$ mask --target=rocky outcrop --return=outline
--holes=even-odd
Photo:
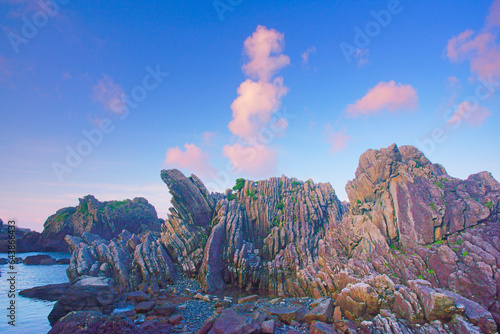
[[[138,234],[145,231],[159,231],[161,223],[153,206],[147,202],[144,198],[136,198],[132,200],[101,202],[97,200],[94,196],[88,195],[81,199],[78,206],[65,208],[58,210],[57,213],[49,217],[44,225],[44,229],[36,243],[46,251],[57,251],[68,252],[67,244],[64,240],[65,236],[68,235],[80,237],[85,233],[90,233],[98,235],[103,238],[108,240],[118,236],[121,231],[126,229],[132,233]]]
[[[67,238],[73,253],[68,274],[72,281],[82,275],[110,277],[124,291],[135,291],[142,282],[164,287],[176,280],[175,264],[189,277],[195,277],[202,283],[205,293],[215,294],[234,288],[265,296],[326,298],[307,310],[294,306],[286,308],[267,307],[263,310],[272,320],[284,323],[309,322],[316,332],[333,329],[339,332],[349,331],[353,322],[367,332],[420,333],[437,333],[468,330],[494,334],[500,321],[500,223],[500,185],[489,173],[483,172],[462,180],[451,177],[442,166],[432,163],[414,147],[393,145],[385,149],[368,151],[362,155],[354,179],[345,186],[351,203],[340,203],[331,185],[282,177],[256,182],[239,178],[234,187],[223,194],[210,193],[196,176],[185,177],[179,170],[164,170],[161,175],[172,195],[172,209],[162,228],[160,240],[154,234],[140,235],[125,233],[110,242],[85,233],[81,238]],[[230,324],[239,331],[254,331],[255,319],[232,315],[213,322],[212,331]]]
[[[28,256],[24,259],[23,263],[26,265],[52,265],[56,264],[56,260],[50,256],[48,255],[36,255],[32,256]]]
[[[53,284],[32,288],[19,291],[19,295],[30,298],[41,299],[39,300],[55,301],[59,300],[69,288],[72,285],[69,283],[64,283],[60,284]]]
[[[111,313],[114,309],[114,305],[117,295],[111,279],[103,277],[95,277],[83,276],[76,280],[73,284],[57,302],[48,317],[50,324],[54,325],[56,321],[73,311],[98,311],[107,314]]]
[[[119,292],[136,290],[140,284],[145,283],[149,285],[155,283],[164,288],[175,280],[176,274],[174,265],[166,251],[157,238],[151,233],[145,233],[139,236],[124,230],[118,237],[108,241],[96,235],[85,233],[80,237],[67,236],[66,240],[72,253],[67,273],[69,280],[73,282],[82,276],[107,277],[113,280]]]
[[[162,235],[161,240],[172,256],[175,262],[179,264],[186,273],[191,276],[195,276],[199,270],[203,257],[203,250],[209,234],[211,226],[211,221],[213,214],[215,199],[208,191],[201,181],[194,174],[187,179],[179,170],[165,170],[161,172],[161,178],[167,185],[172,195],[170,213],[162,228]]]

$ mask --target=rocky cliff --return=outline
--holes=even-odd
[[[139,234],[144,231],[160,231],[161,225],[163,221],[158,219],[155,208],[143,198],[136,198],[132,200],[100,202],[93,195],[89,195],[79,200],[79,205],[75,207],[69,207],[58,210],[55,214],[49,217],[45,223],[43,231],[34,242],[37,247],[36,251],[55,251],[68,252],[68,245],[65,240],[65,235],[80,237],[85,233],[89,233],[98,235],[103,238],[108,240],[118,236],[125,229],[133,233]]]
[[[85,237],[72,243],[73,258],[69,273],[71,280],[83,275],[112,277],[126,291],[137,290],[140,283],[165,285],[176,278],[174,264],[187,275],[198,279],[207,293],[221,293],[233,288],[267,296],[333,298],[341,316],[353,321],[372,320],[375,327],[395,328],[394,333],[411,332],[409,325],[439,320],[454,328],[473,328],[486,333],[494,333],[500,321],[500,223],[500,185],[489,173],[483,172],[462,180],[451,177],[442,166],[432,163],[414,147],[393,145],[385,149],[368,151],[361,156],[354,180],[348,182],[346,187],[350,204],[340,203],[331,185],[282,177],[257,182],[239,179],[233,189],[223,194],[210,193],[196,176],[187,177],[177,170],[163,170],[161,176],[172,194],[172,207],[158,239],[152,235],[115,240],[104,246]],[[141,261],[161,264],[145,271],[137,270]],[[149,249],[139,260],[130,254],[140,252]],[[389,320],[389,312],[401,320]]]

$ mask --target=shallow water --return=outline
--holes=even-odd
[[[16,333],[44,334],[51,330],[47,317],[56,302],[43,301],[35,299],[19,296],[19,291],[25,289],[43,285],[65,283],[69,282],[66,273],[67,265],[33,266],[27,266],[23,264],[17,264],[16,287],[16,316],[15,327],[8,324],[9,318],[7,318],[9,304],[11,299],[7,297],[10,284],[6,281],[10,275],[6,274],[9,270],[8,265],[0,265],[0,333]],[[31,255],[46,254],[56,259],[70,258],[70,253],[21,253],[16,256],[24,258]],[[7,254],[0,252],[0,258],[7,258]]]

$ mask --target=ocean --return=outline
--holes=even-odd
[[[56,302],[45,301],[19,296],[19,291],[25,289],[50,284],[69,283],[66,273],[67,265],[32,266],[28,266],[21,263],[16,265],[17,276],[15,274],[16,293],[15,298],[15,327],[8,324],[10,320],[8,317],[9,312],[8,308],[11,300],[8,295],[10,283],[7,281],[11,275],[6,274],[9,270],[8,265],[0,265],[0,333],[33,334],[44,334],[49,332],[51,328],[47,317]],[[24,259],[31,255],[46,254],[56,259],[70,258],[70,253],[20,253],[16,255]],[[0,258],[7,258],[7,253],[0,253]]]

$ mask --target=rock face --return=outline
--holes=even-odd
[[[414,147],[393,145],[385,149],[368,151],[361,156],[354,180],[348,182],[346,189],[351,203],[341,203],[330,184],[314,183],[311,179],[305,182],[283,176],[257,182],[238,179],[235,187],[224,194],[209,193],[197,176],[186,177],[177,170],[163,170],[161,175],[172,195],[172,209],[161,230],[161,237],[125,233],[111,242],[86,234],[79,238],[67,238],[73,253],[68,274],[72,281],[82,275],[110,277],[123,292],[137,290],[140,283],[155,283],[163,287],[175,280],[175,264],[188,276],[195,277],[201,282],[206,293],[217,293],[234,288],[267,296],[322,298],[309,311],[293,306],[283,309],[265,308],[270,319],[288,323],[295,321],[309,321],[316,332],[327,331],[347,332],[355,322],[369,333],[388,332],[387,327],[394,333],[442,333],[448,330],[494,333],[500,321],[500,184],[487,172],[472,175],[466,180],[459,180],[448,175],[442,166],[432,163]],[[211,332],[234,330],[240,332],[254,332],[255,319],[229,313],[214,322]],[[415,323],[425,324],[415,330]]]
[[[79,200],[80,204],[76,207],[69,207],[58,210],[57,213],[49,217],[44,225],[44,229],[37,243],[41,245],[46,251],[59,251],[68,252],[67,245],[64,241],[65,236],[68,235],[80,237],[85,233],[90,233],[98,235],[103,238],[108,240],[117,236],[122,230],[126,229],[132,233],[140,233],[144,231],[159,231],[160,225],[156,211],[152,205],[147,202],[144,198],[136,198],[132,200],[103,202],[99,202],[94,196],[89,195]]]
[[[37,255],[33,256],[29,256],[24,259],[23,263],[26,265],[51,265],[56,264],[56,260],[50,256],[48,255]]]
[[[84,233],[81,238],[69,236],[65,237],[72,254],[67,272],[68,277],[72,283],[81,276],[108,277],[116,284],[118,292],[131,291],[137,290],[141,283],[151,284],[155,283],[164,288],[176,278],[175,266],[164,248],[156,237],[151,233],[145,233],[140,237],[125,230],[118,237],[110,241],[89,233]]]

